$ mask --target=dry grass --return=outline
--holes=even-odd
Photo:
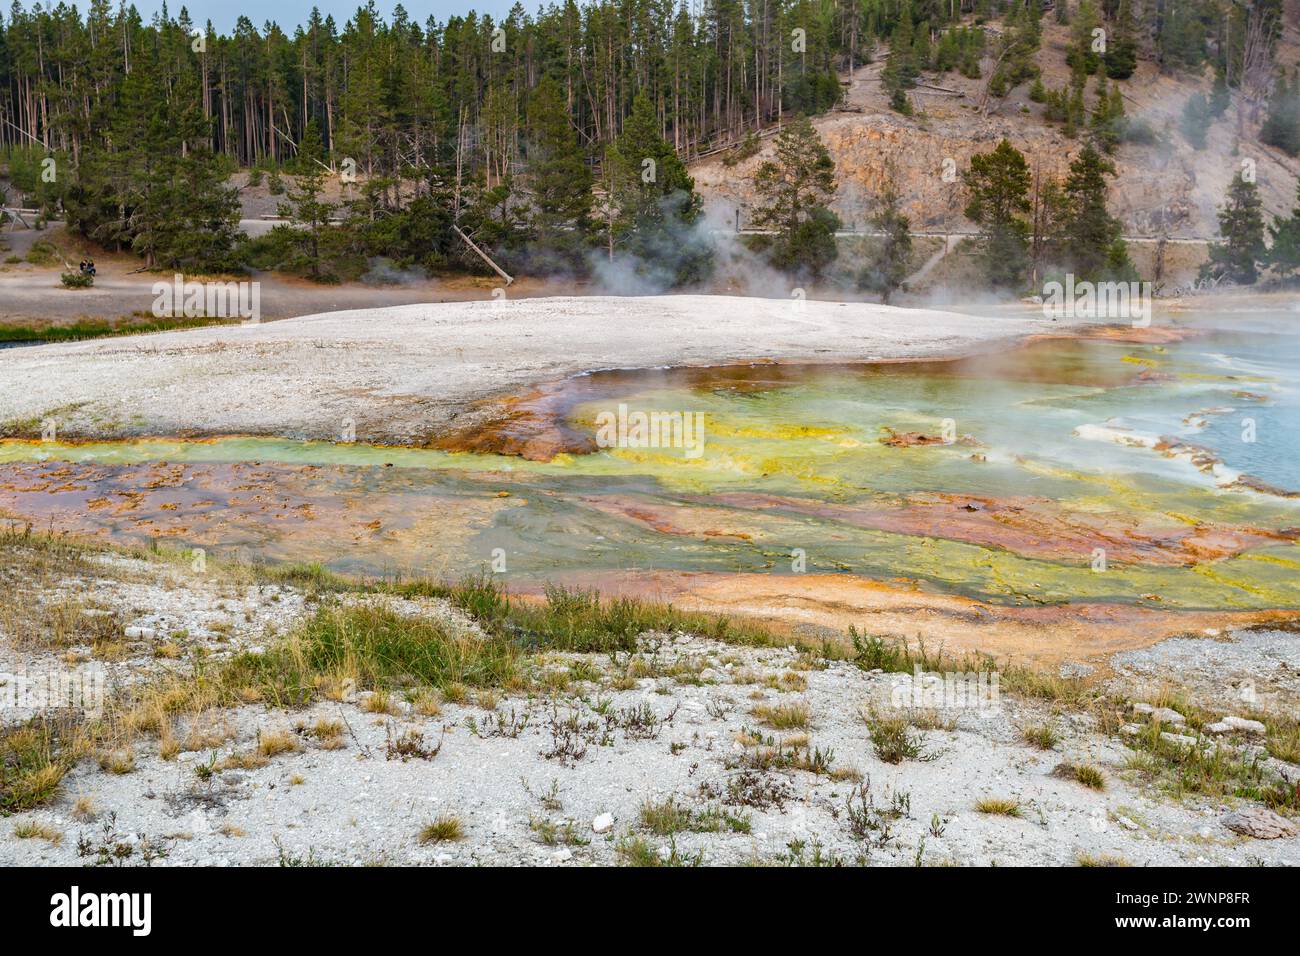
[[[269,764],[269,759],[259,752],[253,751],[252,752],[234,753],[224,758],[215,765],[217,770],[250,770],[259,769]]]
[[[1080,852],[1075,859],[1078,867],[1113,867],[1123,868],[1132,866],[1127,860],[1120,856],[1108,854],[1093,855],[1085,852]]]
[[[461,821],[453,815],[442,815],[421,829],[417,839],[423,845],[460,840],[464,838],[464,830]]]
[[[1100,769],[1092,765],[1064,762],[1056,766],[1052,772],[1053,776],[1075,781],[1094,790],[1104,790],[1106,786],[1105,778]]]
[[[0,730],[0,816],[31,809],[44,803],[56,794],[63,777],[77,759],[93,751],[93,743],[83,723],[69,717],[33,719],[24,724]]]
[[[339,749],[344,746],[343,738],[344,726],[341,721],[320,718],[305,732],[316,741],[320,749],[332,750]]]
[[[425,688],[415,693],[411,701],[413,712],[418,715],[428,717],[440,716],[442,711],[440,695],[432,689]]]
[[[1053,725],[1049,723],[1041,724],[1027,724],[1020,727],[1019,732],[1022,739],[1031,745],[1042,750],[1052,750],[1060,739],[1058,734]]]
[[[865,708],[860,714],[868,728],[876,756],[885,763],[898,764],[905,760],[916,760],[927,761],[933,759],[934,755],[924,750],[922,737],[914,730],[912,721],[907,712],[884,714],[872,708]]]
[[[132,772],[135,768],[135,754],[131,747],[127,746],[104,751],[99,758],[99,766],[107,772],[117,775],[123,775]]]
[[[40,838],[56,846],[62,843],[63,833],[52,826],[35,821],[23,821],[16,825],[13,832],[16,839],[29,839]]]
[[[397,715],[399,711],[395,701],[389,693],[382,691],[376,691],[365,699],[362,706],[364,711],[374,714]]]
[[[811,714],[806,702],[754,706],[750,714],[766,726],[780,730],[805,729],[811,725]]]
[[[982,798],[975,803],[975,808],[977,812],[990,815],[998,815],[1010,817],[1022,817],[1022,809],[1018,801],[1007,798]]]
[[[288,731],[281,730],[259,731],[257,737],[257,752],[265,757],[270,758],[281,754],[299,751],[301,747],[296,737]]]

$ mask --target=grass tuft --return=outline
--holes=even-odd
[[[975,803],[975,808],[977,812],[990,815],[998,815],[1010,817],[1022,817],[1022,810],[1018,801],[1006,798],[982,798]]]
[[[457,841],[464,838],[464,830],[461,821],[453,815],[442,815],[421,829],[418,838],[420,843],[425,845],[444,842]]]

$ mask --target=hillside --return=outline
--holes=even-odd
[[[981,115],[979,104],[985,79],[969,79],[954,71],[936,79],[927,75],[923,80],[956,92],[952,94],[920,86],[910,93],[917,114],[911,118],[890,110],[880,77],[887,51],[882,45],[874,62],[842,77],[847,89],[844,106],[814,120],[836,163],[840,186],[835,208],[848,228],[861,228],[872,196],[878,193],[887,164],[892,161],[913,227],[920,231],[969,231],[972,227],[961,214],[964,203],[960,181],[944,182],[944,158],[952,158],[958,171],[967,168],[971,154],[988,151],[1004,136],[1045,173],[1061,176],[1085,140],[1065,136],[1060,126],[1043,119],[1044,106],[1029,99],[1029,84],[1021,84],[988,116]],[[1181,111],[1191,93],[1209,91],[1213,74],[1198,78],[1163,74],[1149,58],[1143,57],[1134,76],[1121,84],[1127,116],[1148,120],[1161,142],[1154,145],[1121,144],[1113,157],[1117,171],[1111,186],[1111,209],[1131,236],[1209,239],[1217,236],[1216,208],[1243,157],[1255,158],[1261,197],[1267,214],[1288,214],[1294,202],[1300,163],[1258,140],[1264,110],[1243,104],[1237,92],[1225,117],[1211,127],[1204,150],[1194,150],[1178,130]],[[694,164],[691,170],[715,220],[732,225],[739,206],[743,224],[753,203],[752,178],[757,166],[772,155],[771,138],[758,154],[728,167],[720,153]],[[1044,19],[1042,47],[1036,57],[1047,88],[1063,87],[1069,81],[1066,53],[1070,29]],[[1288,4],[1285,30],[1278,44],[1277,63],[1292,66],[1300,57],[1300,41],[1295,4]],[[992,63],[986,55],[981,70],[986,78]],[[1088,85],[1088,103],[1092,104],[1096,79]],[[1239,106],[1243,110],[1241,136],[1236,126]]]

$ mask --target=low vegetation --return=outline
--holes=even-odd
[[[237,320],[206,318],[155,318],[147,313],[136,313],[135,315],[114,320],[84,318],[72,323],[56,325],[0,325],[0,342],[16,342],[49,343],[152,333],[203,327],[241,321]],[[83,285],[79,280],[90,278],[76,273],[62,276],[65,285],[74,288],[82,288],[90,284],[87,280]]]
[[[1022,809],[1019,802],[1008,798],[991,798],[982,798],[975,803],[976,811],[983,814],[1016,817],[1022,816]]]
[[[422,828],[418,837],[420,844],[432,844],[462,840],[465,836],[463,825],[459,819],[452,815],[442,815]]]

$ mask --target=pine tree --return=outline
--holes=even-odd
[[[1276,147],[1293,156],[1300,154],[1300,89],[1295,78],[1281,75],[1275,81],[1268,105],[1267,115],[1260,131],[1260,140]]]
[[[1112,34],[1108,39],[1103,61],[1106,75],[1112,79],[1119,80],[1129,79],[1135,71],[1137,63],[1137,27],[1132,13],[1131,0],[1120,0],[1116,14]]]
[[[1218,211],[1219,233],[1225,242],[1210,245],[1210,261],[1203,269],[1209,273],[1221,275],[1238,284],[1251,285],[1258,279],[1258,264],[1266,259],[1262,208],[1256,183],[1244,178],[1243,172],[1239,171],[1229,187],[1225,202]]]
[[[278,238],[283,240],[288,254],[280,264],[281,268],[304,273],[317,280],[331,280],[337,278],[326,259],[336,249],[328,242],[331,218],[339,206],[321,198],[324,188],[323,147],[317,125],[313,121],[308,124],[298,150],[298,173],[291,188],[286,191],[286,200],[278,205],[279,215],[290,220],[291,225],[277,228],[285,230]]]
[[[1184,137],[1195,150],[1205,149],[1207,133],[1212,122],[1210,107],[1203,94],[1197,92],[1190,95],[1181,114],[1180,128]]]
[[[1097,91],[1098,101],[1090,119],[1090,124],[1096,144],[1107,154],[1112,153],[1124,136],[1127,124],[1122,97],[1118,87],[1107,90],[1106,74],[1102,72],[1099,76]]]
[[[1094,30],[1100,26],[1100,20],[1093,0],[1081,0],[1071,26],[1071,43],[1067,53],[1067,63],[1074,69],[1090,75],[1096,71],[1101,61],[1101,56],[1094,48]]]
[[[585,271],[585,256],[591,230],[592,177],[573,129],[558,84],[546,77],[536,88],[529,102],[529,151],[530,189],[534,211],[532,222],[535,237],[530,250],[529,268],[542,273]]]
[[[1004,97],[1020,84],[1038,76],[1040,71],[1034,59],[1041,43],[1040,11],[1037,4],[1015,5],[1005,20],[996,56],[997,63],[989,81],[988,90],[990,95],[999,98]]]
[[[1291,277],[1300,267],[1300,183],[1297,187],[1297,203],[1288,218],[1275,217],[1269,229],[1271,244],[1267,260],[1276,273],[1284,277]]]
[[[981,227],[982,256],[989,284],[999,288],[1018,288],[1029,265],[1028,246],[1029,225],[1023,217],[1031,208],[1029,193],[1032,177],[1024,156],[1004,138],[991,153],[974,155],[965,177],[969,195],[965,216]]]
[[[1123,242],[1120,222],[1109,213],[1106,200],[1107,177],[1115,174],[1115,166],[1090,144],[1086,144],[1072,163],[1064,184],[1066,210],[1065,219],[1061,225],[1063,250],[1068,265],[1078,279],[1090,281],[1130,279],[1133,271]]]
[[[662,285],[682,285],[703,281],[711,271],[712,253],[706,236],[695,229],[702,207],[702,198],[695,192],[694,181],[674,149],[661,135],[650,97],[643,92],[637,95],[623,131],[606,156],[612,168],[613,202],[616,213],[612,222],[614,245],[635,257],[637,272],[655,277]]]
[[[754,187],[762,203],[754,217],[754,226],[775,229],[778,235],[764,243],[774,266],[788,272],[818,277],[837,256],[835,233],[841,221],[828,207],[836,192],[835,165],[808,118],[800,116],[788,124],[777,137],[774,160],[764,161],[756,172]]]
[[[888,304],[893,292],[899,288],[908,274],[912,251],[910,220],[901,210],[901,199],[893,166],[886,169],[883,187],[868,222],[872,230],[881,234],[872,238],[872,248],[867,260],[858,275],[859,288],[880,294],[884,303]]]
[[[890,51],[886,65],[881,74],[882,86],[889,95],[890,108],[897,112],[910,116],[913,111],[906,92],[915,87],[920,69],[915,54],[915,39],[910,7],[904,4],[890,39]]]

